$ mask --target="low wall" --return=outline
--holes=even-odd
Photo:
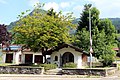
[[[40,67],[36,67],[22,66],[23,67],[19,66],[0,66],[0,74],[43,74],[44,70],[44,68]]]
[[[94,68],[90,69],[92,68],[82,69],[62,69],[62,74],[65,75],[90,75],[103,76],[107,76],[113,74],[114,74],[117,69],[118,68],[113,67],[115,68]]]

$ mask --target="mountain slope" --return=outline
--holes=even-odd
[[[120,18],[107,18],[111,20],[113,25],[115,26],[116,30],[118,30],[118,33],[120,33]],[[80,19],[78,18],[77,18],[72,22],[75,24],[77,24],[78,23]],[[104,19],[106,18],[101,18]]]
[[[16,22],[11,22],[8,26],[7,24],[7,29],[10,30],[15,26],[18,21],[14,21]],[[46,12],[46,11],[42,9],[38,9],[40,10],[37,10],[37,13],[45,14]],[[34,9],[32,12],[27,15],[32,15],[35,11]]]
[[[115,26],[119,33],[120,33],[120,18],[107,18],[111,20],[113,25]],[[8,30],[10,30],[16,25],[17,21],[13,22],[11,22],[7,27]],[[47,12],[45,10],[41,9],[39,10],[37,10],[37,13],[40,13],[45,14]],[[75,24],[79,24],[78,23],[80,19],[81,18],[77,18],[71,23]],[[28,14],[31,15],[36,11],[34,9],[31,13]],[[103,19],[104,19],[104,18],[103,17]]]
[[[116,28],[118,31],[119,34],[120,32],[120,18],[109,18],[112,22],[112,23]]]

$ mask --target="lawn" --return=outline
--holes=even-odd
[[[13,63],[0,63],[0,66],[4,66],[15,65]]]
[[[118,57],[114,58],[118,61],[120,61],[120,57]]]

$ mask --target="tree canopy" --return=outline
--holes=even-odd
[[[114,26],[113,26],[111,21],[108,19],[101,20],[99,17],[100,12],[99,11],[97,8],[91,6],[91,4],[86,4],[84,7],[84,9],[82,13],[81,14],[79,23],[76,34],[75,37],[76,35],[76,39],[74,44],[79,47],[89,52],[90,48],[89,44],[90,46],[89,30],[89,9],[91,13],[91,28],[92,36],[92,40],[93,56],[94,54],[97,58],[101,59],[99,58],[103,59],[104,58],[105,60],[105,56],[108,56],[109,55],[113,57],[114,53],[114,51],[112,49],[116,43],[115,37],[116,39],[116,30]],[[109,63],[110,62],[106,63],[109,64]],[[113,59],[112,57],[111,59]]]
[[[67,27],[73,27],[74,25],[72,23],[73,18],[71,14],[63,15],[62,16],[61,12],[58,13],[53,11],[55,10],[52,9],[48,10],[46,14],[38,13],[37,11],[42,8],[41,7],[37,7],[36,9],[35,7],[34,13],[32,15],[22,16],[25,14],[23,13],[20,15],[19,16],[20,19],[17,24],[13,29],[14,34],[15,32],[14,40],[15,38],[15,43],[21,44],[25,44],[27,46],[32,50],[34,51],[38,51],[42,48],[50,48],[57,45],[58,43],[62,43],[64,42],[69,43],[70,39],[71,39],[69,33],[69,28]]]
[[[6,25],[3,24],[2,26],[0,23],[0,45],[2,43],[4,45],[9,45],[11,41],[12,37],[12,34],[11,33],[7,31]]]
[[[81,29],[86,28],[86,30],[89,30],[89,9],[91,13],[91,23],[92,29],[96,26],[98,25],[99,21],[99,14],[100,14],[99,10],[94,7],[93,8],[91,4],[86,4],[85,6],[84,4],[84,9],[82,13],[81,12],[80,20],[78,24],[79,24],[79,26],[77,30],[83,30]]]

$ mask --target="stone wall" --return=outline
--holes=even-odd
[[[44,68],[40,67],[36,67],[22,66],[23,67],[19,66],[0,66],[0,74],[43,74],[44,70]]]
[[[118,68],[91,68],[93,69],[89,68],[87,69],[62,69],[62,74],[65,75],[89,75],[102,76],[107,76],[113,74],[114,74],[117,69]]]

